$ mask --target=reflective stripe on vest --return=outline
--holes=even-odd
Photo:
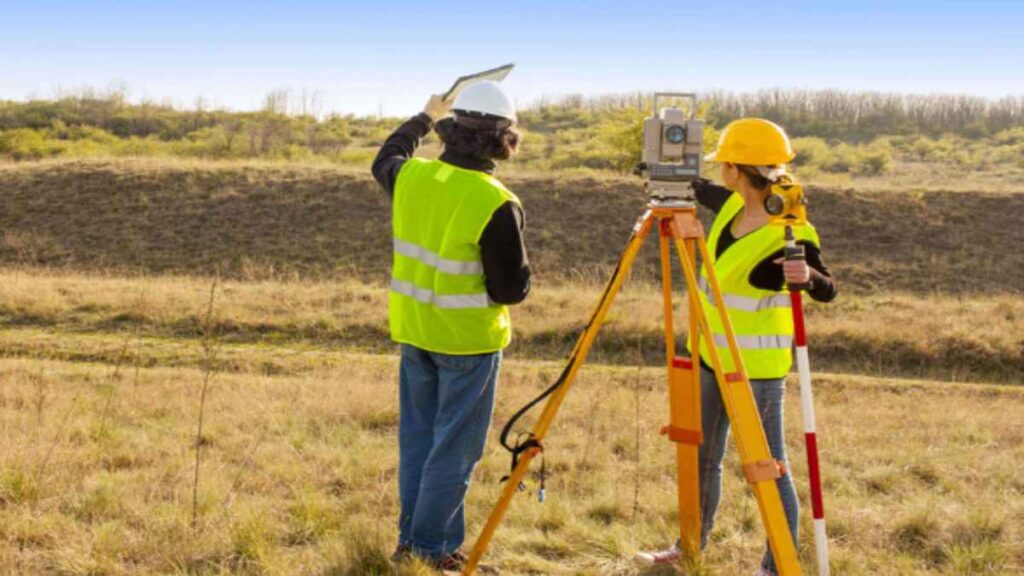
[[[438,254],[414,243],[394,238],[394,252],[418,260],[422,263],[449,274],[458,275],[471,275],[484,273],[482,263],[478,261],[460,261],[441,258]]]
[[[750,336],[744,335],[736,335],[737,346],[742,350],[783,349],[789,351],[792,347],[794,339],[792,336],[778,335]],[[720,348],[728,348],[728,340],[725,334],[714,333],[713,336],[716,346]]]
[[[417,287],[411,283],[393,279],[391,283],[391,289],[400,294],[411,297],[424,304],[431,304],[439,308],[446,309],[486,308],[491,304],[487,294],[447,295],[437,295],[433,291]]]
[[[791,308],[791,301],[789,293],[773,295],[757,298],[743,296],[723,293],[723,300],[727,308],[731,308],[749,312],[757,312],[771,308]],[[698,280],[698,286],[705,294],[708,299],[709,306],[715,306],[710,287],[705,277],[701,276]]]

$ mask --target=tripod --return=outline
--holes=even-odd
[[[700,554],[701,522],[698,457],[698,449],[702,441],[699,350],[700,337],[713,344],[714,338],[698,297],[697,254],[706,262],[710,261],[703,230],[692,202],[652,199],[634,227],[619,263],[587,326],[577,341],[568,363],[559,380],[540,397],[520,411],[512,421],[546,396],[547,402],[526,442],[516,445],[513,469],[500,496],[474,546],[463,572],[467,576],[474,573],[523,478],[532,459],[543,450],[543,440],[603,324],[605,318],[647,236],[656,226],[659,234],[670,423],[660,430],[676,445],[677,479],[681,547],[686,557],[695,558]],[[756,497],[777,569],[782,576],[800,575],[801,570],[775,481],[782,473],[779,463],[772,458],[733,330],[713,268],[707,265],[707,281],[716,312],[720,315],[734,371],[727,373],[715,345],[708,346],[709,356],[727,413],[732,424],[744,474]],[[689,358],[676,355],[672,289],[671,244],[675,245],[685,277],[689,301]]]

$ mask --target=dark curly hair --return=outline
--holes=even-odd
[[[488,129],[472,128],[459,123],[453,118],[448,117],[438,121],[435,127],[435,131],[444,145],[446,150],[455,155],[490,160],[508,160],[517,149],[521,135],[511,126],[498,129]]]

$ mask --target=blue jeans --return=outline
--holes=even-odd
[[[401,509],[399,521],[399,543],[428,558],[441,559],[459,549],[465,538],[464,500],[473,468],[482,456],[493,408],[495,390],[501,359],[501,352],[476,355],[449,355],[429,352],[403,343],[400,362],[399,483]]]
[[[702,528],[701,547],[705,547],[713,526],[721,494],[721,471],[730,424],[713,372],[701,367],[702,423],[704,439],[699,451]],[[783,418],[784,379],[751,379],[751,386],[767,439],[772,457],[783,462],[787,462],[784,439]],[[787,473],[775,481],[777,486],[794,543],[797,543],[799,504],[791,476]],[[769,548],[762,561],[762,567],[772,573],[776,573],[774,562]]]

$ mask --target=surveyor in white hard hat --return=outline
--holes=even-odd
[[[465,557],[460,550],[465,536],[464,499],[472,470],[481,457],[491,419],[502,351],[510,342],[511,328],[508,306],[525,300],[530,288],[530,271],[523,239],[524,215],[519,199],[494,177],[496,161],[510,158],[518,148],[515,107],[497,83],[483,81],[466,88],[451,105],[439,96],[431,97],[423,112],[405,122],[386,140],[372,166],[373,175],[392,199],[394,257],[389,298],[391,338],[402,345],[400,366],[399,483],[401,507],[396,561],[414,553],[444,570],[461,570]],[[445,148],[435,161],[413,157],[416,148],[433,127]]]

